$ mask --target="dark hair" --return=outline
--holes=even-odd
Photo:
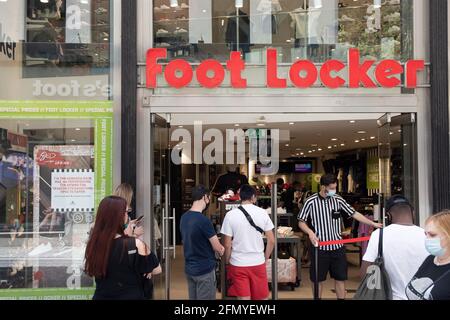
[[[326,174],[322,176],[320,180],[320,185],[323,186],[328,186],[332,184],[337,183],[337,179],[335,175],[333,174]]]
[[[194,187],[192,191],[192,199],[194,202],[197,201],[201,200],[204,196],[209,194],[210,192],[205,186],[201,185],[198,185]]]
[[[114,196],[110,196],[103,199],[100,203],[97,212],[95,223],[88,242],[85,253],[85,270],[86,274],[92,277],[101,278],[106,276],[109,258],[111,249],[114,239],[117,234],[124,236],[123,224],[127,206],[126,200],[120,197]]]
[[[284,180],[282,178],[278,178],[276,181],[277,186],[278,185],[280,185],[284,184]]]
[[[242,201],[246,201],[251,200],[252,196],[256,196],[256,189],[251,186],[247,184],[241,186],[239,194]]]

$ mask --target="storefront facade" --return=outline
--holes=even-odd
[[[130,182],[136,190],[135,214],[145,216],[146,239],[156,251],[160,239],[165,245],[160,253],[163,261],[170,261],[171,251],[164,252],[166,247],[175,247],[175,233],[164,221],[177,218],[169,215],[176,197],[165,185],[176,172],[160,173],[172,165],[162,160],[174,148],[166,142],[170,127],[192,126],[197,119],[206,123],[215,117],[229,120],[210,122],[210,127],[234,127],[264,117],[269,123],[299,121],[303,119],[334,121],[348,119],[365,120],[384,116],[412,115],[412,126],[411,193],[416,205],[417,223],[422,224],[431,213],[449,206],[449,171],[448,164],[450,144],[448,134],[448,110],[442,112],[442,104],[448,103],[448,87],[442,90],[442,81],[448,81],[448,73],[433,67],[444,62],[437,52],[448,52],[446,41],[429,35],[440,29],[448,8],[445,1],[400,0],[381,3],[370,0],[348,1],[278,1],[250,0],[246,1],[224,0],[51,1],[47,4],[30,1],[0,1],[0,35],[4,41],[0,51],[0,68],[3,81],[0,92],[3,166],[0,223],[3,235],[0,243],[2,267],[0,298],[34,297],[89,298],[94,283],[82,274],[82,246],[99,200],[121,182]],[[306,88],[298,88],[289,78],[289,70],[297,60],[306,59],[320,71],[324,62],[333,59],[347,64],[350,48],[357,48],[363,59],[379,62],[388,59],[404,63],[410,60],[423,60],[425,64],[414,88],[406,88],[406,77],[400,76],[401,84],[390,88],[383,87],[374,81],[376,88],[350,87],[347,75],[341,75],[346,84],[334,90],[315,80]],[[213,59],[224,66],[232,51],[241,51],[247,88],[235,88],[227,71],[222,84],[207,89],[198,83],[194,74],[203,60]],[[163,71],[175,59],[186,61],[194,70],[193,80],[182,88],[176,88],[165,80],[164,71],[157,76],[156,87],[148,86],[147,51],[152,48],[165,48],[169,58],[160,60]],[[268,88],[267,73],[267,48],[276,48],[276,73],[280,79],[287,79],[285,88]],[[165,275],[158,280],[158,298],[170,298],[170,263],[164,263]],[[64,179],[74,179],[85,192],[65,189]],[[381,122],[377,136],[390,133],[391,122],[386,130]],[[77,195],[83,202],[82,206],[66,200]],[[9,167],[19,172],[15,178],[8,174]],[[156,227],[162,230],[162,238],[155,236]],[[198,167],[193,176],[200,177],[202,169]],[[366,74],[374,78],[373,66]],[[292,149],[288,154],[296,155],[300,150]],[[167,202],[166,216],[160,214]],[[186,123],[177,123],[179,118],[188,119]]]

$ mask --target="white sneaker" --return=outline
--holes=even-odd
[[[181,28],[177,30],[173,33],[178,33],[176,34],[183,33],[187,33],[188,31],[182,28]]]
[[[353,22],[356,20],[352,18],[351,18],[346,15],[343,15],[339,20],[339,21],[346,22]]]
[[[160,34],[168,34],[169,32],[167,30],[163,29],[160,29],[155,33]]]
[[[30,252],[28,255],[32,257],[37,256],[50,251],[52,250],[52,245],[49,243],[45,244],[41,244]]]
[[[171,8],[169,6],[162,4],[164,5],[161,5],[160,9],[163,10],[168,10]]]
[[[170,47],[171,45],[171,44],[164,42],[157,44],[158,47]]]
[[[190,6],[185,3],[182,3],[180,7],[183,9],[188,9],[189,7]]]
[[[401,28],[397,26],[393,26],[389,28],[388,31],[389,34],[395,34],[399,33],[401,29],[399,29]]]

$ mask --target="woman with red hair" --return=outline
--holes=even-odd
[[[93,300],[144,300],[144,291],[142,283],[143,276],[151,277],[152,274],[160,273],[161,269],[157,257],[149,251],[144,242],[138,239],[129,237],[125,235],[124,230],[128,221],[127,204],[123,198],[111,196],[102,200],[98,209],[95,224],[87,245],[85,255],[85,272],[90,276],[95,278],[96,284],[96,288]]]

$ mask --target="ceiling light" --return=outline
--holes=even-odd
[[[337,145],[334,145],[334,148],[337,148]]]
[[[395,133],[391,132],[390,131],[390,135],[393,135]]]
[[[233,125],[236,127],[237,127],[241,126],[238,124]]]
[[[359,140],[355,140],[355,143],[359,143],[360,141]]]
[[[257,126],[265,126],[265,124],[263,123],[258,123]]]
[[[357,132],[359,134],[366,134],[367,132],[362,130]]]
[[[342,146],[342,147],[346,145],[343,143],[339,145]]]
[[[71,142],[76,142],[76,140],[75,139],[71,139]]]
[[[289,144],[284,145],[287,147],[289,147]]]
[[[307,152],[311,154],[313,152],[311,150]]]
[[[299,156],[301,154],[298,153],[295,155]]]
[[[302,152],[299,154],[303,156],[305,154]]]
[[[403,131],[400,129],[397,131],[400,133]]]
[[[81,129],[79,128],[74,129],[77,131],[81,131]]]
[[[356,123],[356,122],[357,121],[353,120],[348,121],[353,124]]]
[[[377,137],[374,136],[371,136],[370,139],[373,140]]]
[[[365,141],[367,139],[363,138],[362,137],[361,141]]]
[[[181,125],[179,125],[178,128],[183,128],[183,126]]]
[[[294,125],[295,123],[294,122],[290,122],[289,125]]]
[[[328,146],[328,149],[331,149],[332,147],[333,146]]]
[[[296,151],[301,151],[302,149],[301,148],[297,148]]]
[[[320,148],[318,148],[318,151],[322,151],[322,149]]]
[[[336,138],[332,138],[331,141],[338,141],[338,139]]]

